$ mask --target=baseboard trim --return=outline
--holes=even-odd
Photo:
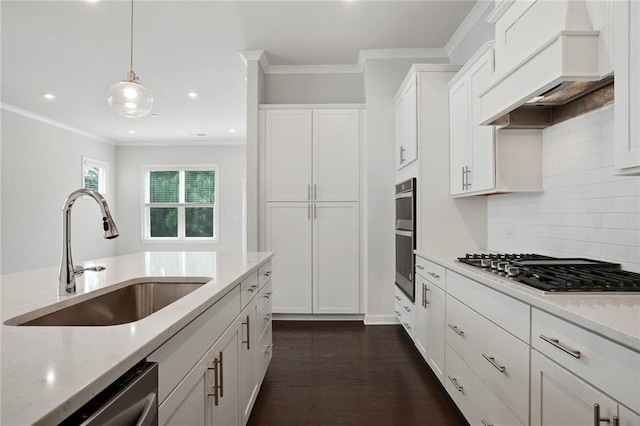
[[[395,325],[399,324],[396,315],[365,315],[364,321],[365,325]]]
[[[274,313],[272,316],[273,320],[296,321],[363,321],[365,316],[364,314],[282,314]]]

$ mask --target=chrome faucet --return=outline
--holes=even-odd
[[[106,268],[102,266],[97,266],[88,268],[84,268],[80,266],[74,267],[72,258],[71,247],[71,228],[70,223],[71,209],[76,200],[81,197],[86,195],[92,198],[99,204],[102,214],[104,236],[105,240],[115,238],[120,234],[111,215],[106,201],[102,195],[95,191],[87,189],[78,189],[70,194],[63,206],[63,240],[62,255],[59,276],[59,295],[67,295],[76,293],[75,277],[82,274],[86,271],[100,271]]]

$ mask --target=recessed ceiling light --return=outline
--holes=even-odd
[[[158,117],[158,114],[154,113],[150,114],[150,116],[154,118]]]
[[[186,93],[188,97],[193,99],[198,97],[198,93],[191,91]]]
[[[232,133],[236,133],[236,130],[234,129],[230,129],[229,132]]]
[[[44,92],[40,94],[45,98],[51,100],[55,98],[55,95],[52,94],[47,92]]]
[[[204,133],[197,133],[196,136],[203,137],[207,135]]]
[[[136,131],[131,129],[127,131],[129,134],[134,134],[135,132]]]

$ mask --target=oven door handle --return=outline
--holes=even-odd
[[[414,196],[412,189],[411,191],[396,193],[395,198],[398,199],[406,198],[410,198]]]
[[[396,235],[398,235],[406,237],[413,237],[413,233],[412,231],[396,230]]]

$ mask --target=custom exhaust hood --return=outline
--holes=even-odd
[[[603,14],[596,1],[588,3],[583,0],[497,0],[494,12],[486,19],[495,25],[495,67],[492,80],[487,89],[480,93],[481,115],[481,124],[491,124],[507,128],[543,128],[613,102],[613,67],[600,31],[594,29],[591,14],[599,19]]]

